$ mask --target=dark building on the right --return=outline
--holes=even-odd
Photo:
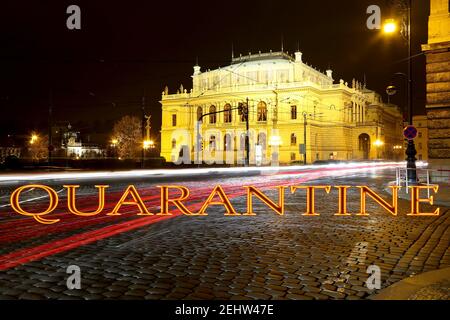
[[[426,109],[428,121],[429,135],[428,147],[429,145],[429,164],[434,168],[450,167],[450,50],[450,23],[449,0],[430,0],[430,12],[428,28],[428,43],[421,46],[426,56],[426,68],[427,96]]]

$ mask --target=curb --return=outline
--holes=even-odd
[[[369,297],[369,299],[374,300],[407,300],[412,297],[422,289],[429,286],[440,283],[442,281],[448,281],[450,278],[450,267],[445,268],[427,272],[411,277],[402,280],[382,290],[377,294],[373,296]],[[424,300],[427,298],[421,298]]]

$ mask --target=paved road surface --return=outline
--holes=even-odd
[[[8,205],[8,194],[15,186],[2,185],[4,196],[0,201],[0,298],[7,299],[303,299],[362,299],[376,293],[365,286],[367,266],[375,264],[381,268],[383,288],[404,278],[422,272],[450,266],[450,214],[444,207],[440,217],[407,217],[409,202],[399,200],[399,216],[393,217],[372,201],[367,201],[370,217],[337,217],[333,215],[337,209],[337,192],[317,192],[316,207],[321,216],[307,217],[301,215],[305,207],[305,192],[300,190],[293,195],[286,193],[286,213],[281,217],[258,201],[254,201],[256,216],[224,217],[222,206],[211,206],[206,217],[189,217],[178,215],[171,217],[140,217],[130,213],[115,217],[100,215],[92,217],[79,217],[65,213],[62,208],[56,216],[62,220],[54,225],[41,225],[31,218],[12,214]],[[395,174],[390,166],[377,169],[371,168],[326,170],[315,169],[258,176],[239,177],[222,173],[196,177],[191,175],[174,177],[162,182],[161,176],[148,179],[115,179],[108,194],[108,204],[113,205],[127,184],[133,183],[152,212],[158,212],[159,196],[157,185],[170,182],[188,186],[193,190],[189,207],[197,209],[216,183],[223,185],[237,211],[244,212],[246,204],[242,185],[251,184],[258,186],[275,200],[277,194],[272,186],[297,184],[334,185],[368,185],[381,194],[387,181]],[[66,267],[76,264],[81,268],[81,290],[68,290],[66,286]],[[92,181],[84,181],[89,184],[80,190],[80,208],[95,207],[97,199],[93,193]],[[359,192],[350,188],[348,205],[350,213],[359,210]],[[36,199],[26,204],[37,210],[41,206],[46,206],[45,199]],[[24,200],[37,198],[41,195],[33,190],[24,196]],[[46,181],[58,191],[64,181]],[[64,199],[64,192],[60,192],[62,203]]]

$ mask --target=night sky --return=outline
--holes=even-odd
[[[53,121],[68,121],[77,129],[83,132],[108,134],[116,120],[126,114],[140,115],[141,99],[145,95],[147,112],[152,114],[152,133],[157,134],[160,128],[161,109],[159,102],[164,86],[168,85],[170,93],[174,93],[181,84],[190,90],[192,69],[197,57],[202,70],[230,64],[232,44],[236,55],[280,49],[283,38],[285,51],[294,52],[299,44],[305,61],[323,71],[330,65],[336,82],[341,78],[351,83],[353,76],[362,82],[366,75],[368,88],[378,91],[386,99],[385,89],[394,73],[407,71],[407,47],[400,35],[387,38],[379,31],[366,29],[367,5],[376,4],[381,5],[383,20],[392,15],[391,0],[362,0],[340,1],[333,0],[295,1],[260,0],[256,1],[104,1],[12,1],[8,0],[1,3],[0,32],[1,36],[0,65],[0,135],[28,133],[32,130],[46,131],[50,94],[53,101]],[[427,21],[429,13],[429,1],[415,0],[413,4],[413,55],[420,54],[413,59],[414,87],[413,93],[415,114],[423,114],[425,102],[425,61],[419,46],[427,41]],[[66,7],[74,3],[81,7],[81,30],[67,30],[66,25]],[[404,105],[403,85],[400,77],[394,81],[401,91],[390,101]]]

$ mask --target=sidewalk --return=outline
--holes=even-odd
[[[448,184],[440,183],[438,193],[434,195],[434,200],[435,204],[441,205],[445,206],[450,207],[450,185]]]
[[[441,206],[450,207],[450,185],[445,183],[439,183],[439,188],[437,193],[434,193],[431,189],[430,192],[430,196],[433,196],[433,204]],[[405,186],[402,186],[402,188],[399,192],[398,197],[405,200],[410,200],[410,193],[407,194],[405,191]],[[422,197],[426,197],[426,191],[421,191],[421,195]],[[395,181],[388,183],[388,187],[389,186],[395,185]],[[390,195],[391,193],[391,189],[387,188],[385,189]]]
[[[400,281],[382,290],[377,294],[371,297],[372,300],[450,300],[450,268],[445,268],[423,273]]]

